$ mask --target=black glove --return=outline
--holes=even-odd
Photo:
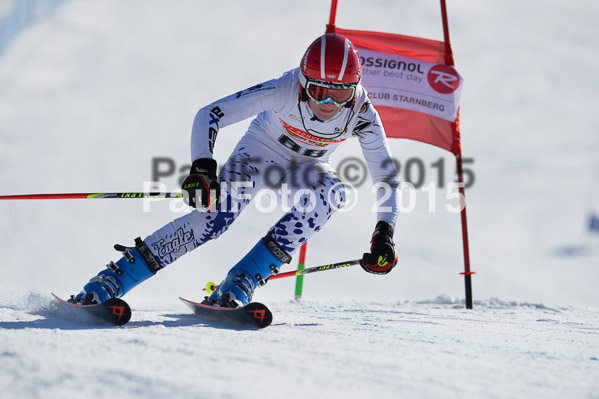
[[[397,258],[394,247],[393,236],[393,228],[386,222],[380,221],[377,224],[371,240],[371,248],[370,253],[364,253],[363,257],[360,264],[365,271],[375,274],[388,274],[397,263]]]
[[[220,186],[217,180],[216,172],[217,164],[214,159],[206,158],[199,158],[193,162],[191,168],[189,176],[185,178],[182,184],[182,189],[187,195],[184,194],[184,201],[190,206],[196,208],[200,205],[204,208],[209,210],[214,210],[220,195]],[[201,204],[197,202],[200,195]]]

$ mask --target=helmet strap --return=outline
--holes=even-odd
[[[344,103],[343,107],[352,108],[355,103],[356,96],[354,92],[354,95],[351,101],[348,101],[345,105]]]
[[[303,85],[300,85],[300,101],[303,102],[307,102],[309,98],[305,88],[304,89]]]

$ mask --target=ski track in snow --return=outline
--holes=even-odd
[[[599,310],[591,308],[552,308],[539,304],[508,302],[495,299],[476,302],[474,310],[465,310],[461,301],[446,297],[420,302],[374,302],[352,301],[340,302],[289,301],[270,304],[275,319],[270,327],[259,331],[247,331],[224,328],[216,324],[202,324],[182,306],[175,309],[133,309],[132,321],[124,327],[110,327],[88,320],[75,320],[64,314],[58,314],[48,297],[36,296],[37,308],[14,306],[0,308],[0,384],[3,388],[2,398],[22,398],[77,397],[163,398],[168,396],[186,398],[286,397],[291,398],[322,397],[358,398],[371,397],[410,397],[565,398],[590,398],[599,395],[596,379],[599,374]]]

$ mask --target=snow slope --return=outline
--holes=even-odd
[[[429,211],[429,195],[418,190],[416,209],[401,215],[395,236],[401,264],[387,277],[365,275],[358,267],[307,276],[303,302],[292,302],[293,279],[275,280],[256,294],[256,300],[269,304],[275,313],[274,325],[261,332],[230,331],[199,325],[177,298],[199,299],[206,281],[221,279],[228,267],[241,258],[280,216],[247,209],[226,235],[178,261],[126,297],[135,312],[130,326],[114,329],[66,319],[52,310],[49,291],[68,296],[117,255],[112,249],[113,243],[129,244],[179,215],[183,206],[165,202],[151,203],[151,212],[144,212],[141,201],[82,201],[0,202],[2,262],[0,266],[0,385],[3,397],[75,397],[75,389],[100,397],[208,397],[358,397],[363,395],[429,397],[599,397],[596,380],[599,373],[597,270],[599,241],[586,232],[587,215],[598,201],[596,112],[599,56],[595,49],[599,8],[591,1],[453,1],[448,2],[452,42],[458,68],[465,79],[461,113],[464,156],[473,158],[476,180],[467,193],[475,309],[464,311],[459,216],[445,210],[446,187],[435,190],[436,210]],[[267,0],[211,3],[183,0],[174,3],[159,1],[71,0],[15,37],[0,58],[0,193],[138,191],[152,176],[152,157],[170,157],[177,163],[177,173],[161,180],[174,190],[189,158],[189,133],[196,110],[213,100],[268,79],[296,66],[304,49],[325,29],[330,2],[313,0],[292,3]],[[375,1],[340,0],[336,24],[340,27],[382,31],[442,39],[438,1]],[[335,215],[308,249],[309,266],[358,257],[365,251],[374,225],[369,184],[359,187],[359,201],[352,211]],[[453,179],[452,156],[424,144],[397,140],[390,143],[395,157],[404,162],[416,156],[424,162],[427,183],[437,177],[432,162],[445,160],[445,181]],[[222,163],[250,121],[246,121],[221,131],[214,153]],[[360,153],[356,142],[349,142],[336,153],[333,164]],[[0,12],[11,8],[4,0]]]
[[[26,318],[16,310],[1,309],[3,341],[1,383],[5,397],[24,398],[106,397],[183,398],[299,398],[316,397],[331,398],[396,397],[447,398],[470,397],[505,398],[590,398],[599,396],[596,380],[599,367],[597,336],[599,325],[596,311],[567,308],[556,309],[537,304],[517,304],[494,300],[476,303],[476,309],[469,311],[445,297],[425,302],[384,302],[336,301],[329,303],[302,301],[277,302],[271,306],[275,314],[273,326],[259,332],[222,329],[200,324],[182,308],[159,310],[149,305],[135,312],[134,319],[125,328],[105,328],[57,318],[51,310],[41,308]]]

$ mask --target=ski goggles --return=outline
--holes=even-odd
[[[330,102],[340,107],[343,106],[353,99],[356,88],[355,84],[338,84],[309,80],[306,85],[306,91],[310,99],[319,104],[327,103]]]

